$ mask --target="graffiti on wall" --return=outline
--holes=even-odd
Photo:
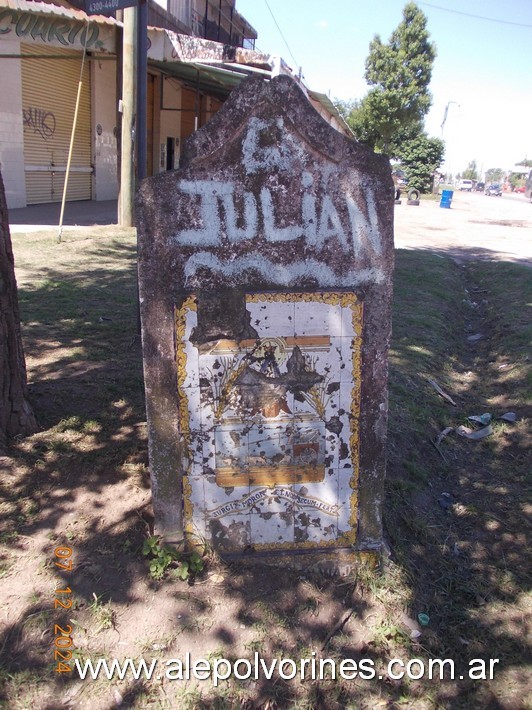
[[[61,45],[65,47],[82,47],[86,45],[88,49],[112,49],[101,35],[101,27],[93,21],[87,28],[87,23],[79,21],[74,21],[64,17],[58,18],[30,13],[21,12],[9,8],[0,10],[0,35],[4,36],[13,33],[23,41],[33,40],[50,44]]]
[[[54,113],[40,108],[31,107],[27,108],[23,108],[23,123],[24,131],[27,130],[38,134],[45,140],[52,138],[56,129],[56,119]]]

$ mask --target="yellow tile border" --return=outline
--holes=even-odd
[[[351,398],[350,427],[350,449],[353,472],[350,482],[352,492],[350,496],[350,530],[329,541],[274,544],[253,544],[255,550],[277,550],[318,549],[332,547],[341,544],[355,545],[357,538],[358,516],[358,491],[360,471],[360,411],[363,305],[354,292],[330,291],[319,292],[272,293],[246,293],[246,303],[305,302],[316,302],[334,305],[339,305],[343,308],[351,308],[353,329],[355,333],[352,356],[352,366],[353,386]],[[188,450],[190,446],[190,435],[188,399],[184,386],[187,361],[185,347],[186,316],[188,312],[197,310],[195,295],[191,295],[185,298],[181,306],[174,308],[179,428],[185,446]],[[191,500],[192,488],[186,474],[183,481],[183,499],[184,533],[192,538],[197,536],[192,520],[193,506]]]

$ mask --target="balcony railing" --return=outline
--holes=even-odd
[[[220,22],[211,20],[194,10],[192,12],[192,32],[194,36],[201,37],[205,39],[210,40],[237,47],[242,47],[248,49],[254,49],[255,41],[253,38],[249,38],[243,37],[242,29],[235,24],[231,26],[230,33]]]

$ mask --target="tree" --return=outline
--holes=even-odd
[[[26,370],[21,338],[17,288],[14,267],[14,259],[9,228],[7,207],[2,176],[0,171],[0,449],[4,448],[10,438],[20,435],[28,435],[35,432],[37,428],[36,421],[27,397],[27,387]]]
[[[409,186],[414,187],[425,193],[432,191],[434,173],[442,163],[445,149],[445,144],[441,139],[429,137],[425,132],[415,137],[403,142],[397,152]]]
[[[477,162],[473,159],[468,165],[467,169],[462,174],[463,179],[474,180],[478,180]]]
[[[520,173],[511,173],[509,176],[508,181],[512,187],[512,189],[514,189],[519,186],[525,185],[525,180]]]
[[[498,169],[491,168],[486,173],[486,183],[495,183],[499,182],[503,179],[504,175],[504,170],[497,168]]]
[[[333,102],[336,108],[343,118],[347,122],[352,113],[359,107],[360,102],[356,100],[344,100],[335,98]]]
[[[412,1],[403,8],[403,19],[391,36],[387,44],[382,42],[380,36],[376,34],[370,45],[370,52],[366,61],[365,81],[372,87],[349,117],[348,121],[358,139],[379,151],[395,157],[403,132],[422,132],[424,117],[430,108],[432,99],[428,88],[431,79],[432,67],[436,54],[435,45],[428,40],[430,36],[426,28],[427,21],[425,15]]]
[[[516,163],[515,164],[515,165],[527,167],[532,167],[532,160],[530,160],[526,158],[524,158],[524,159]]]

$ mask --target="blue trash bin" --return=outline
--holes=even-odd
[[[445,208],[450,209],[452,200],[454,194],[452,190],[443,190],[441,195],[440,206],[441,208]]]

